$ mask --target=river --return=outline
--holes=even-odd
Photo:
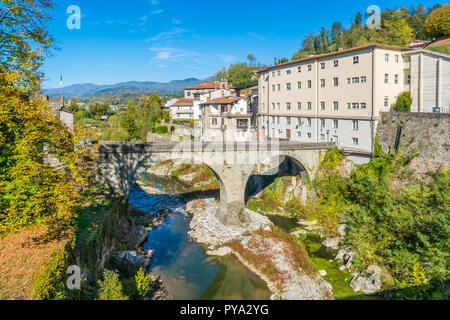
[[[149,232],[149,238],[144,247],[155,251],[149,272],[161,277],[164,281],[167,293],[177,300],[270,300],[271,293],[263,281],[239,262],[234,256],[224,257],[208,257],[204,248],[191,240],[188,234],[191,218],[185,211],[185,205],[179,196],[165,192],[161,194],[151,194],[136,185],[130,195],[130,205],[154,215],[160,209],[168,209],[172,212],[161,226]],[[159,186],[155,185],[158,189],[163,190]],[[145,180],[150,183],[146,175]]]

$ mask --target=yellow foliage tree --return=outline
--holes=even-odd
[[[0,163],[2,168],[0,172],[0,233],[15,231],[19,227],[34,224],[44,224],[48,227],[50,232],[58,232],[67,229],[72,224],[75,212],[75,207],[83,191],[87,186],[95,168],[97,149],[82,142],[92,134],[85,129],[80,130],[72,134],[53,114],[47,107],[47,102],[38,95],[32,96],[24,94],[16,84],[21,83],[23,76],[12,72],[0,73]],[[54,159],[51,164],[49,159]],[[60,164],[55,167],[54,163]]]
[[[439,37],[446,36],[450,35],[450,5],[446,4],[441,7],[442,8],[437,9],[430,14],[427,18],[425,22],[424,29],[425,34],[431,37]]]

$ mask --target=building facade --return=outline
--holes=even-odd
[[[425,50],[414,50],[404,53],[405,67],[405,90],[410,92],[413,100],[412,107],[412,111],[419,112],[441,112],[450,113],[450,55],[438,52]]]
[[[170,116],[172,120],[187,119],[195,119],[194,114],[195,116],[194,105],[194,101],[193,99],[189,99],[181,98],[183,99],[178,99],[175,103],[170,106]]]
[[[204,141],[220,142],[221,141],[249,141],[252,130],[251,132],[251,114],[248,109],[248,105],[246,99],[241,97],[229,96],[213,97],[213,99],[208,99],[204,102],[200,104],[202,129],[201,138]]]
[[[410,49],[374,44],[310,57],[266,68],[259,72],[259,100],[258,129],[261,136],[305,142],[335,142],[342,147],[369,151],[373,149],[375,131],[382,112],[389,111],[400,93],[406,90],[404,53]]]

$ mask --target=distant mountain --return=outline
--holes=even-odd
[[[153,93],[161,93],[165,94],[179,92],[183,91],[187,87],[194,86],[200,84],[205,81],[194,78],[190,78],[183,80],[175,80],[167,83],[153,82],[139,82],[137,81],[125,82],[112,85],[78,84],[65,87],[62,88],[62,92],[65,97],[83,97],[100,95],[108,93],[127,93],[136,94],[140,93],[144,94]],[[49,89],[43,90],[43,93],[52,97],[59,95],[61,89],[57,88],[58,89]]]

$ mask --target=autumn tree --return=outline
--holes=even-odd
[[[44,57],[52,46],[53,41],[52,37],[45,27],[50,18],[47,12],[54,7],[53,0],[0,0],[0,73],[12,72],[21,74],[20,79],[14,79],[21,82],[15,84],[21,86],[22,90],[30,91],[38,89],[40,79],[43,75],[39,70]]]
[[[425,22],[424,29],[425,34],[433,38],[437,38],[450,35],[450,5],[446,4],[440,8],[432,12],[427,18]]]
[[[96,148],[86,143],[91,139],[92,133],[85,130],[72,132],[64,126],[47,106],[47,100],[37,94],[40,86],[41,73],[40,67],[47,52],[52,46],[52,37],[44,27],[49,18],[46,12],[54,6],[51,0],[0,0],[0,235],[17,230],[21,227],[32,225],[45,225],[49,233],[59,234],[74,225],[75,209],[92,176],[95,166]]]

